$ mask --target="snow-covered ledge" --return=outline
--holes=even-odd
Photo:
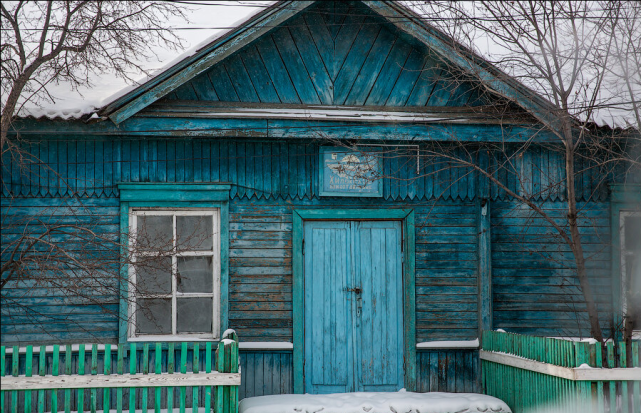
[[[483,360],[540,373],[575,381],[641,381],[641,368],[637,367],[631,368],[593,368],[586,364],[573,368],[558,366],[505,353],[480,350],[480,358]]]
[[[242,342],[242,340],[239,344],[239,348],[242,350],[293,350],[293,343],[289,342]]]
[[[420,350],[423,349],[479,349],[479,339],[474,340],[460,341],[438,341],[422,342],[417,344],[416,348]]]

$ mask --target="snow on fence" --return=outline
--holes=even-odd
[[[594,341],[574,341],[541,337],[534,337],[496,331],[487,331],[483,333],[480,355],[482,362],[483,385],[485,393],[505,401],[515,413],[544,409],[555,412],[618,413],[641,413],[641,372],[639,355],[641,343],[633,341],[631,357],[626,357],[625,342],[616,347],[611,341],[606,344],[606,358],[609,368],[603,368],[602,346]]]
[[[238,388],[240,384],[238,338],[234,332],[227,337],[218,343],[204,342],[184,343],[136,343],[113,345],[105,344],[100,352],[98,345],[62,346],[64,358],[61,362],[61,346],[35,348],[27,346],[24,352],[17,347],[0,349],[0,369],[1,377],[0,392],[2,412],[80,412],[91,411],[144,412],[199,411],[223,413],[238,412]]]

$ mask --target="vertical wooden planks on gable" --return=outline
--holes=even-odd
[[[364,105],[374,85],[389,54],[397,39],[395,35],[385,28],[382,28],[379,33],[349,92],[344,104],[353,105]]]
[[[334,59],[334,43],[331,35],[326,25],[323,15],[326,11],[320,9],[318,6],[317,8],[308,10],[302,17],[301,22],[305,23],[309,31],[323,61],[325,66],[330,73]]]
[[[322,104],[332,104],[334,93],[334,87],[330,73],[326,67],[321,56],[303,19],[298,17],[289,27],[289,31],[294,41],[318,95]]]
[[[365,15],[351,6],[346,17],[340,25],[340,28],[334,40],[334,58],[332,65],[329,69],[330,77],[335,81],[342,68],[358,34],[365,23]]]
[[[388,99],[392,90],[400,75],[412,50],[410,45],[399,38],[394,44],[377,78],[374,83],[372,88],[364,104],[370,106],[384,106]]]
[[[287,28],[278,28],[272,35],[273,41],[283,61],[284,67],[288,69],[288,73],[293,85],[302,104],[320,104],[321,101],[309,75],[297,48]]]
[[[333,103],[335,105],[341,105],[345,104],[349,93],[365,62],[369,53],[381,30],[380,26],[376,24],[367,24],[371,20],[366,18],[365,23],[350,48],[344,63],[336,76],[334,84],[335,89]],[[338,41],[342,41],[339,33]]]
[[[206,71],[205,73],[199,75],[189,82],[193,85],[194,92],[197,96],[197,99],[203,101],[219,101],[218,96],[212,83]]]
[[[417,49],[412,49],[399,75],[385,104],[388,106],[405,106],[418,79],[422,72],[422,69],[426,63],[426,59],[423,53]]]
[[[212,67],[207,73],[220,101],[227,102],[238,102],[240,99],[236,91],[229,75],[226,66],[221,63]]]
[[[290,76],[271,36],[265,36],[256,42],[256,46],[259,54],[263,62],[279,98],[282,103],[301,103],[296,90],[290,78]]]
[[[282,103],[266,68],[256,47],[257,46],[248,46],[240,55],[258,96],[261,103]]]
[[[256,89],[257,85],[254,85],[250,77],[242,59],[240,53],[236,53],[226,60],[224,64],[233,85],[236,94],[241,102],[260,102]]]

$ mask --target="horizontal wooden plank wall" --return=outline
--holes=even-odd
[[[537,214],[515,202],[494,202],[491,209],[492,265],[494,327],[524,334],[571,337],[590,337],[584,303],[577,278],[572,273],[576,267],[572,253],[568,245],[564,243],[552,225]],[[595,203],[579,203],[583,247],[590,279],[604,327],[609,328],[612,281],[610,274],[610,220],[609,203]],[[567,206],[560,202],[546,202],[543,206],[544,211],[559,224],[566,222]]]
[[[358,2],[329,1],[316,4],[281,25],[168,95],[167,100],[180,100],[306,104],[376,106],[472,106],[488,103],[491,99],[470,83],[462,80],[459,73],[449,73],[444,63],[424,46]]]
[[[242,373],[241,376],[241,385],[239,389],[239,400],[249,397],[278,394],[289,394],[293,393],[293,359],[291,351],[240,351]]]
[[[417,392],[444,392],[473,393],[481,391],[480,380],[480,362],[478,354],[478,350],[458,349],[436,349],[434,350],[417,352]]]
[[[7,246],[24,232],[35,235],[44,231],[41,222],[57,225],[68,225],[61,230],[74,234],[74,225],[96,233],[100,238],[92,238],[87,232],[81,233],[82,239],[72,235],[53,235],[47,240],[57,243],[63,243],[70,254],[82,254],[84,260],[90,261],[93,256],[105,272],[104,277],[87,278],[73,275],[69,272],[58,273],[19,282],[12,281],[3,287],[1,297],[2,343],[45,344],[88,342],[113,343],[117,341],[114,332],[118,330],[119,253],[116,243],[118,242],[119,202],[118,198],[86,198],[81,201],[73,198],[16,198],[12,200],[2,200],[3,231],[1,237],[3,246]],[[104,240],[113,240],[111,244]]]
[[[242,198],[310,198],[318,196],[318,142],[237,141],[202,139],[109,139],[78,140],[34,140],[24,148],[34,156],[21,165],[7,155],[4,160],[2,196],[7,197],[118,197],[117,182],[232,182],[231,196]],[[496,200],[509,199],[504,190],[457,162],[429,155],[437,151],[471,162],[481,162],[473,145],[431,147],[422,143],[418,172],[416,147],[387,147],[383,150],[384,200],[460,199],[467,200],[480,196]],[[494,148],[487,162],[499,182],[517,194],[533,194],[534,199],[558,201],[565,200],[563,160],[557,151],[533,146],[522,152],[508,145],[505,151]],[[601,174],[599,168],[583,165],[577,181],[577,199],[582,200],[606,200],[607,184],[613,177]]]
[[[237,329],[240,336],[249,341],[292,341],[291,236],[292,211],[296,208],[323,207],[350,208],[410,207],[416,210],[416,277],[417,341],[477,338],[477,270],[478,256],[476,220],[478,205],[472,201],[385,202],[372,204],[371,200],[340,198],[301,200],[236,199],[230,203],[230,327]],[[496,203],[491,208],[493,254],[495,327],[552,335],[578,334],[577,324],[585,326],[584,316],[565,303],[574,301],[578,310],[583,309],[575,281],[569,276],[573,263],[566,247],[557,245],[554,233],[540,218],[527,219],[531,214],[514,203]],[[29,281],[8,284],[2,292],[2,343],[30,343],[79,341],[115,342],[117,334],[117,281],[115,277],[94,287],[88,282],[82,285],[87,295],[69,298],[63,289]],[[63,223],[74,219],[117,240],[117,198],[92,198],[80,201],[49,198],[15,198],[12,207],[20,219],[49,219]],[[588,264],[600,307],[607,311],[610,292],[608,242],[609,237],[608,204],[595,203],[581,209],[587,217],[581,220],[589,259]],[[546,208],[560,220],[564,213],[562,203],[546,203]],[[4,243],[23,229],[18,227],[1,235]],[[117,251],[102,251],[112,255],[111,260],[117,261]]]

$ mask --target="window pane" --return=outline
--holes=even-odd
[[[136,287],[138,294],[144,295],[157,294],[171,294],[172,287],[171,282],[171,257],[143,257],[137,257],[136,266]]]
[[[626,216],[624,221],[625,229],[625,249],[628,251],[633,251],[641,254],[641,216]]]
[[[177,298],[177,333],[212,333],[212,298]]]
[[[173,248],[172,238],[173,236],[173,220],[172,216],[157,216],[141,215],[137,217],[137,232],[136,236],[137,246],[143,250],[168,251]]]
[[[208,293],[213,292],[213,261],[212,257],[178,257],[177,264],[177,291],[185,293],[193,292]]]
[[[204,250],[211,251],[213,247],[213,225],[212,216],[176,216],[177,243],[177,247],[182,250]]]
[[[172,324],[171,317],[171,299],[138,299],[136,303],[137,304],[136,317],[136,334],[172,334],[171,328]]]

